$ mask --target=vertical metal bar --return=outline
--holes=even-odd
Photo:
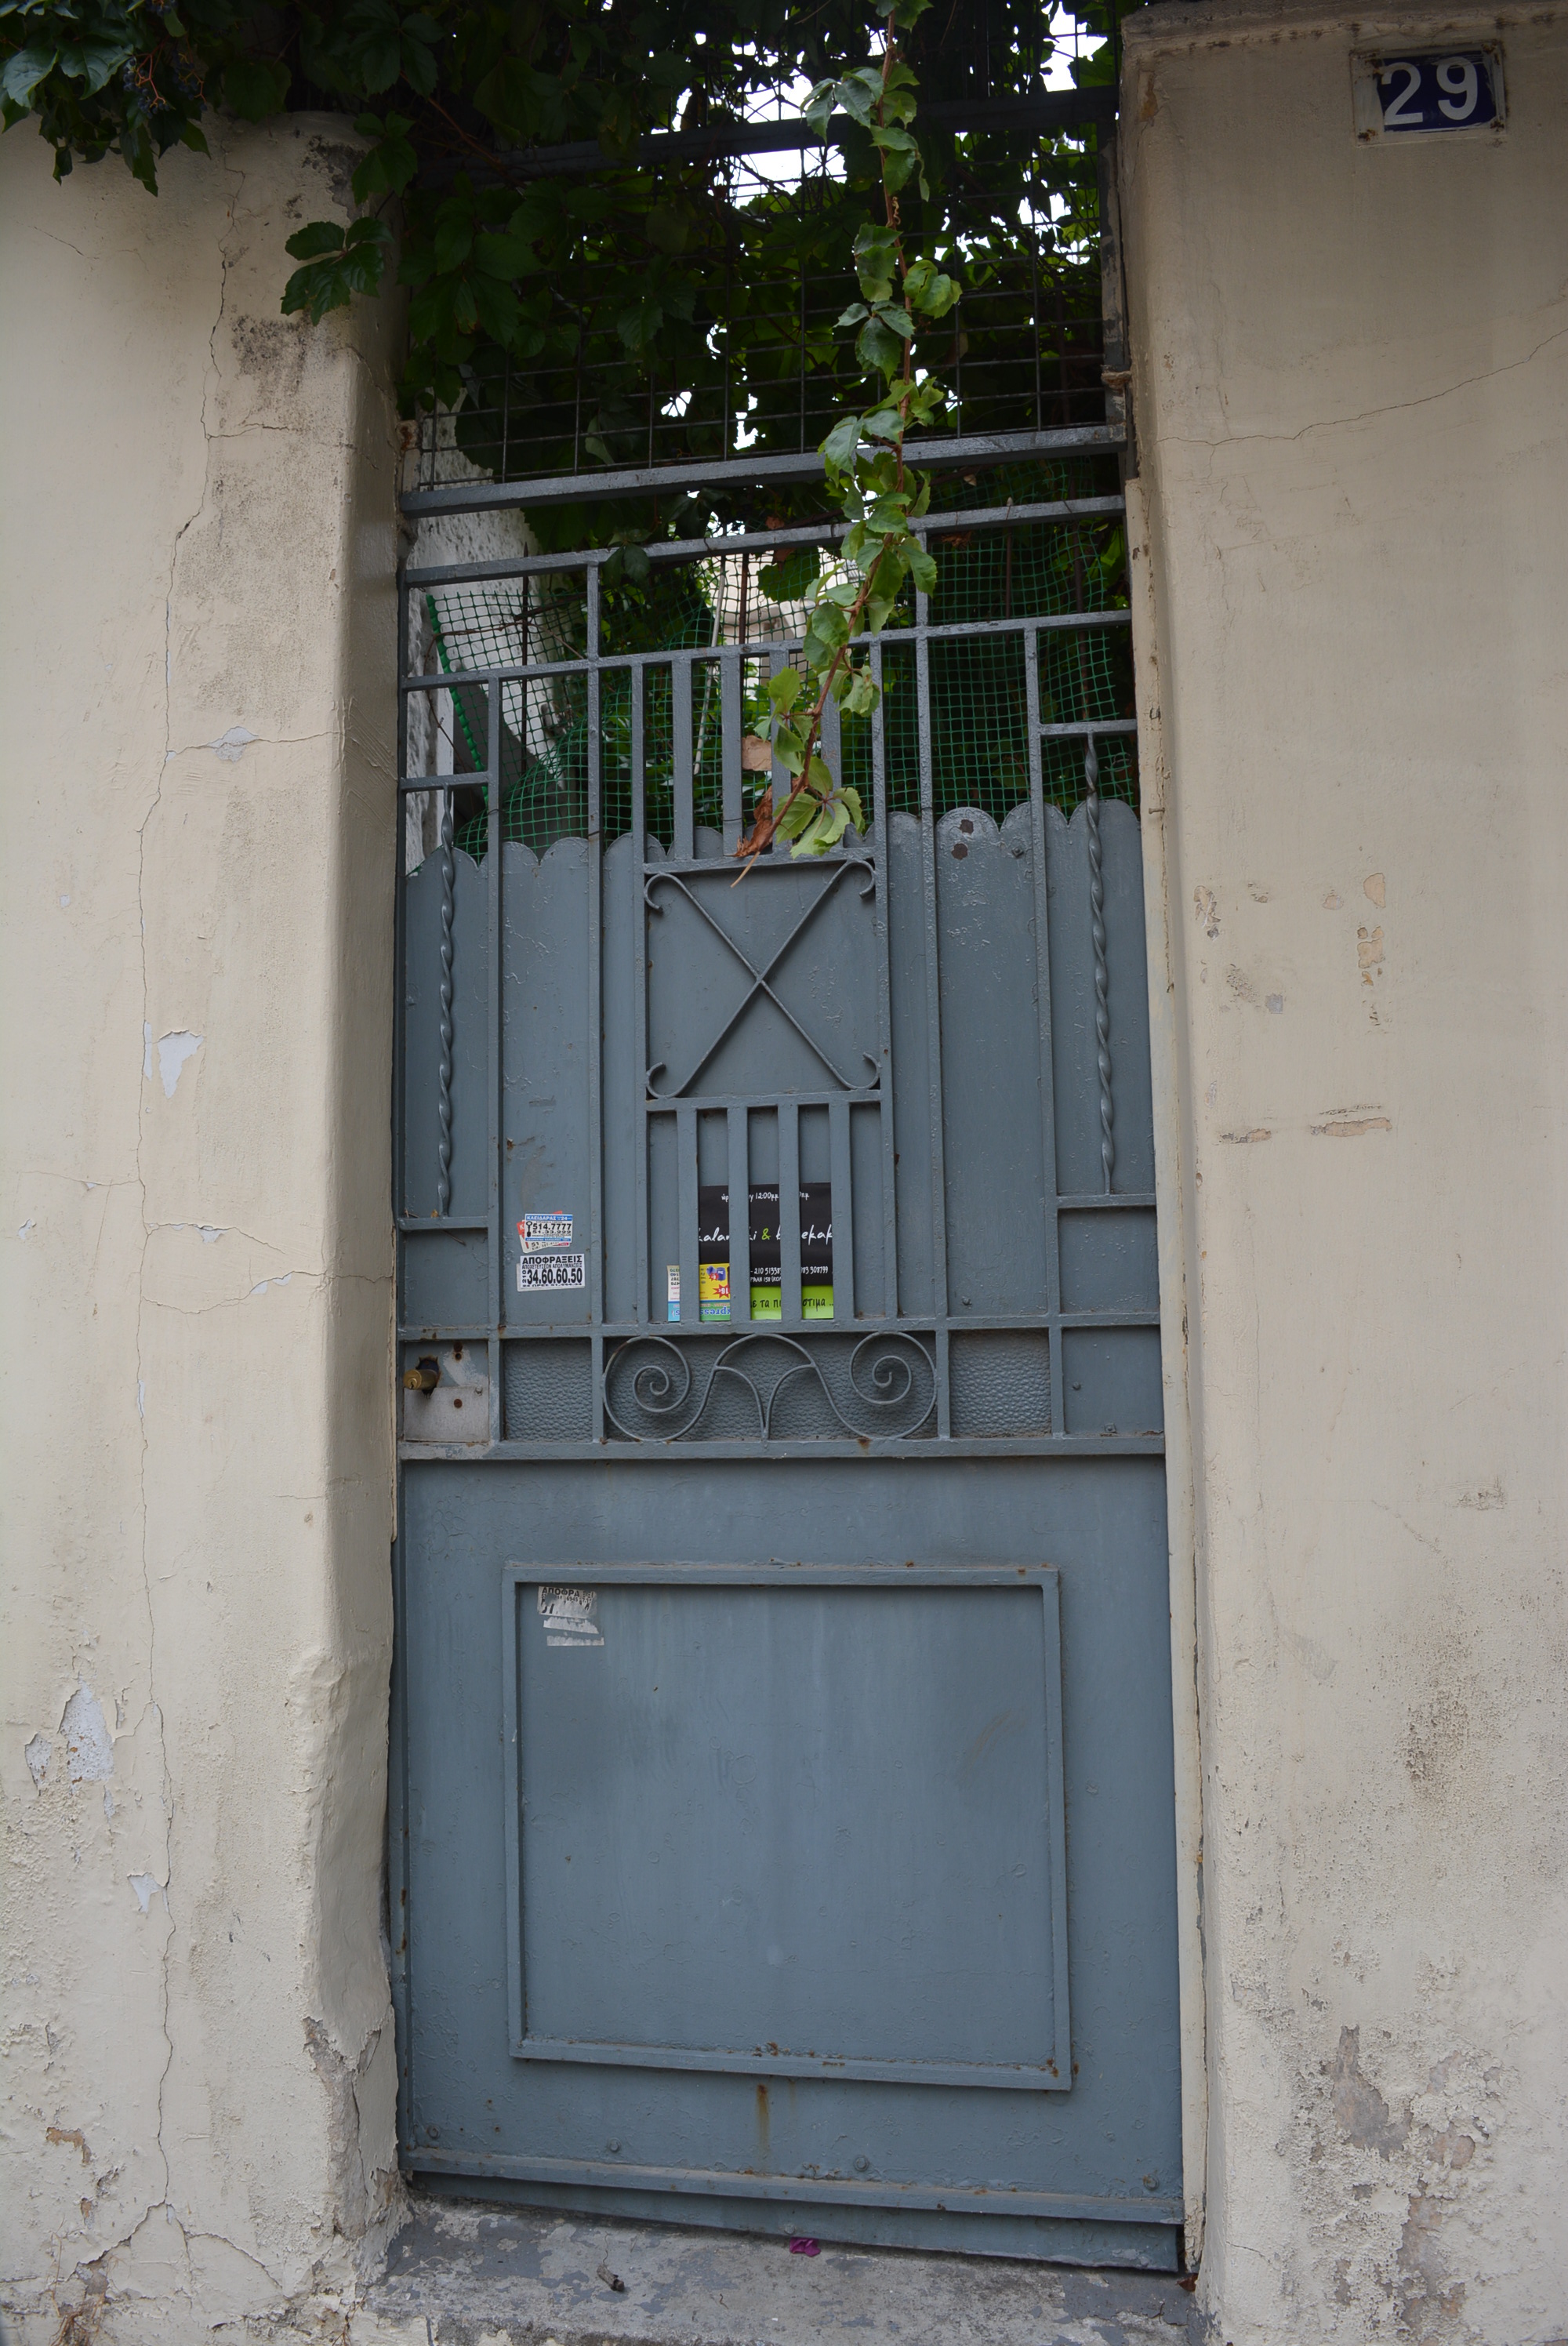
[[[921,862],[925,919],[925,943],[933,1301],[937,1318],[935,1350],[939,1439],[951,1436],[948,1330],[949,1300],[947,1267],[938,907],[934,841],[934,805],[927,597],[916,591],[916,626],[917,710]]]
[[[885,1313],[894,1319],[900,1311],[897,1250],[897,1204],[893,1093],[895,1077],[891,1051],[890,890],[891,882],[890,839],[886,786],[886,746],[881,690],[883,680],[882,647],[877,640],[871,651],[871,675],[879,695],[871,715],[872,796],[871,845],[875,874],[874,933],[877,992],[877,1028],[882,1173],[882,1204]]]
[[[389,1716],[389,1784],[387,1833],[389,1906],[392,1922],[390,1954],[391,1992],[397,2021],[398,2132],[401,2143],[412,2140],[414,2100],[412,2013],[412,1970],[409,1921],[412,1897],[410,1860],[409,1819],[411,1812],[408,1735],[409,1668],[406,1521],[402,1505],[402,1466],[396,1479],[397,1506],[391,1563],[393,1619]]]
[[[679,1316],[682,1326],[700,1323],[698,1288],[697,1241],[698,1222],[697,1192],[698,1175],[697,1111],[689,1103],[680,1102],[676,1109],[677,1169],[678,1251],[680,1283]]]
[[[407,932],[407,798],[400,793],[398,801],[400,841],[397,891],[394,902],[394,1049],[392,1102],[392,1209],[396,1218],[407,1214],[406,1119]],[[411,597],[400,565],[398,582],[398,656],[400,678],[408,671]],[[407,773],[409,751],[409,695],[398,691],[396,767],[400,777]],[[398,1257],[401,1274],[402,1242],[399,1239]]]
[[[1105,922],[1102,852],[1099,821],[1098,760],[1092,732],[1087,738],[1084,760],[1085,790],[1084,810],[1086,827],[1094,972],[1095,1015],[1101,1134],[1100,1150],[1105,1195],[1112,1193],[1115,1157],[1113,1071],[1109,1043],[1107,933]]]
[[[720,654],[721,699],[723,840],[725,854],[733,855],[741,837],[741,761],[742,705],[741,662],[738,650],[728,649]]]
[[[842,781],[841,714],[838,702],[830,695],[823,709],[820,730],[820,752],[836,785]],[[780,659],[780,665],[787,665],[787,659]]]
[[[693,663],[689,658],[676,658],[671,663],[672,704],[672,746],[673,855],[688,860],[694,856],[694,803],[696,786],[692,738],[692,690]]]
[[[1050,1360],[1051,1423],[1054,1433],[1064,1430],[1064,1397],[1060,1280],[1059,1181],[1054,1122],[1054,1039],[1050,966],[1049,914],[1039,690],[1040,630],[1031,627],[1024,636],[1031,830],[1041,1129],[1045,1290]]]
[[[1038,244],[1036,228],[1032,218],[1029,242],[1031,270],[1034,429],[1043,429],[1042,357],[1040,330],[1040,286]]]
[[[488,984],[486,1074],[487,1112],[488,1267],[491,1333],[488,1341],[489,1398],[489,1434],[492,1444],[502,1440],[503,1400],[504,1251],[502,1242],[504,1127],[502,1031],[504,982],[502,924],[503,816],[501,800],[502,685],[494,671],[488,678],[486,746]]]
[[[782,1324],[798,1323],[802,1319],[799,1133],[799,1106],[793,1098],[781,1097],[779,1104],[779,1228],[781,1268],[780,1310]]]
[[[854,1320],[856,1300],[855,1288],[850,1126],[850,1106],[846,1098],[835,1098],[829,1105],[833,1283],[833,1318],[835,1324],[845,1324]]]
[[[647,1092],[647,871],[645,668],[638,664],[632,668],[631,748],[631,856],[633,981],[632,1078],[634,1084],[636,1300],[633,1313],[639,1325],[647,1325],[651,1310],[650,1283],[647,1177],[648,1124]]]
[[[604,1158],[602,964],[603,871],[601,674],[599,566],[590,563],[586,576],[586,652],[588,666],[587,744],[588,1035],[589,1231],[586,1251],[592,1362],[591,1439],[601,1443],[605,1437],[603,1382],[604,1335],[603,1162]]]
[[[771,762],[769,782],[773,794],[773,804],[776,809],[782,805],[792,778],[776,755]],[[790,666],[789,654],[780,649],[769,653],[768,662],[769,682]]]
[[[446,1216],[450,1204],[453,1148],[451,1092],[453,1039],[453,930],[455,867],[454,862],[453,791],[449,789],[439,793],[439,843],[441,886],[438,1001],[439,1053],[437,1076],[437,1162],[436,1209],[438,1218]]]
[[[733,1106],[727,1111],[728,1132],[730,1322],[750,1321],[749,1178],[748,1109],[744,1106]]]

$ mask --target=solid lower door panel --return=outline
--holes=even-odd
[[[405,2139],[412,2168],[554,2203],[866,2239],[1166,2264],[1180,2208],[1167,1606],[1162,1463],[1112,1461],[822,1461],[408,1467],[400,1560],[402,1778],[400,2009]]]

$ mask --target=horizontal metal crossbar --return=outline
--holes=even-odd
[[[993,527],[1003,528],[1123,513],[1125,497],[1118,495],[1013,504],[923,515],[919,527],[921,535]],[[406,568],[402,576],[411,588],[484,582],[566,572],[606,565],[618,550],[609,546],[470,564]],[[847,536],[850,525],[823,523],[782,529],[652,542],[643,548],[650,562],[686,561],[780,547],[838,543]]]
[[[930,1336],[935,1328],[960,1334],[1061,1329],[1090,1331],[1158,1326],[1158,1309],[1063,1309],[1009,1314],[968,1311],[902,1320],[854,1320],[843,1324],[809,1319],[685,1324],[682,1338],[700,1343],[724,1343],[740,1332],[765,1337],[779,1333],[820,1336],[849,1332],[862,1337]],[[399,1328],[399,1341],[469,1341],[493,1337],[525,1343],[583,1337],[586,1331],[583,1321],[456,1325],[430,1324]],[[596,1326],[608,1341],[650,1335],[667,1339],[669,1331],[664,1322],[605,1320]],[[710,1104],[705,1100],[697,1104],[707,1113]],[[649,1103],[650,1115],[660,1103]],[[667,1102],[671,1108],[686,1104]]]
[[[791,152],[842,144],[851,127],[851,117],[840,112],[830,118],[825,138],[800,118],[769,122],[728,118],[692,131],[655,132],[641,138],[629,158],[613,156],[596,140],[575,141],[506,152],[491,173],[469,161],[435,167],[423,176],[423,185],[442,185],[461,167],[475,179],[607,175],[630,169],[661,169],[687,162]],[[921,123],[958,135],[1042,134],[1116,120],[1116,93],[1113,87],[1091,87],[990,99],[934,101],[921,106]]]
[[[647,2191],[678,2192],[704,2198],[733,2198],[861,2208],[921,2208],[1000,2218],[1015,2216],[1062,2220],[1122,2222],[1147,2225],[1181,2223],[1184,2211],[1181,2200],[1152,2193],[1137,2199],[1062,2194],[987,2185],[918,2185],[880,2180],[868,2184],[809,2175],[791,2177],[654,2166],[632,2166],[613,2157],[596,2160],[435,2150],[420,2143],[403,2156],[407,2171]]]
[[[922,1458],[940,1462],[956,1458],[1164,1456],[1164,1434],[1029,1436],[830,1437],[769,1440],[764,1447],[748,1439],[708,1440],[612,1437],[585,1441],[499,1441],[484,1445],[399,1443],[399,1458],[405,1463],[453,1463],[475,1466],[556,1460],[669,1463],[672,1459],[709,1462],[786,1459],[814,1461],[850,1458]]]
[[[533,505],[575,504],[653,493],[687,484],[697,489],[717,484],[820,481],[826,475],[820,453],[812,452],[692,461],[593,474],[555,474],[514,483],[471,484],[402,493],[399,508],[407,515],[508,510]],[[1085,425],[906,442],[905,461],[921,467],[1047,460],[1066,455],[1115,454],[1127,445],[1124,428],[1113,425]]]

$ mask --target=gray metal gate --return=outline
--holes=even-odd
[[[820,862],[732,857],[766,772],[760,695],[799,641],[799,549],[831,536],[820,526],[653,546],[640,589],[602,552],[428,566],[403,578],[404,777],[415,843],[401,889],[397,1130],[402,1406],[392,1885],[407,2168],[493,2197],[867,2240],[1170,2266],[1181,2217],[1169,1647],[1145,951],[1125,606],[1115,580],[1119,496],[1095,470],[1111,432],[1036,434],[1004,474],[950,445],[928,525],[942,583],[883,638],[876,718],[828,731],[829,762],[863,783],[871,827]]]

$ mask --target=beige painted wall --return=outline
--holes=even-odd
[[[334,120],[297,117],[281,129],[228,136],[213,162],[172,155],[156,204],[112,161],[51,185],[46,149],[26,127],[0,140],[0,398],[7,444],[4,622],[4,1417],[8,1461],[1,1777],[6,1840],[5,2301],[22,2340],[54,2338],[62,2309],[108,2290],[107,2338],[182,2340],[344,2276],[395,2208],[394,2053],[380,1924],[392,1486],[388,1151],[393,816],[393,444],[388,317],[367,309],[314,330],[278,313],[288,233],[345,199],[354,155]]]
[[[1122,159],[1140,468],[1134,535],[1153,589],[1142,620],[1148,840],[1169,920],[1167,1080],[1180,1103],[1166,1173],[1180,1213],[1194,1437],[1208,2086],[1207,2235],[1200,2292],[1215,2339],[1238,2346],[1408,2337],[1533,2346],[1568,2335],[1568,1888],[1563,1832],[1568,1116],[1568,22],[1546,9],[1339,16],[1299,8],[1156,5],[1127,24]],[[1352,136],[1349,54],[1391,43],[1503,39],[1511,116],[1504,138],[1369,149]]]

